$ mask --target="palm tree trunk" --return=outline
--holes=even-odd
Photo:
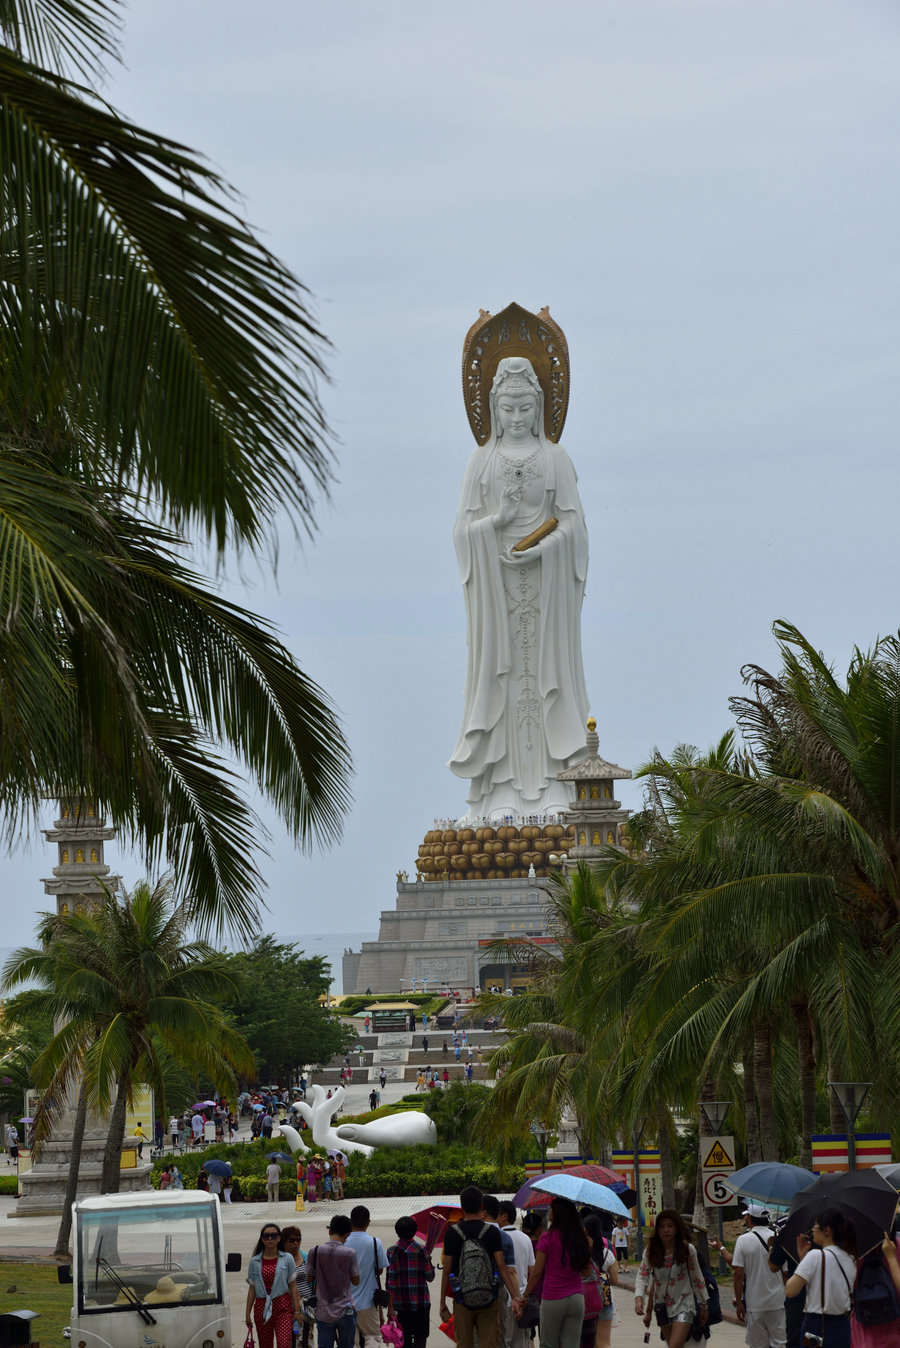
[[[120,1183],[122,1142],[124,1137],[128,1090],[131,1072],[125,1071],[120,1079],[117,1093],[110,1120],[110,1124],[104,1151],[100,1191],[104,1193],[115,1193],[119,1191]]]
[[[812,1166],[812,1151],[811,1138],[815,1128],[816,1093],[815,1086],[816,1065],[811,1021],[807,1002],[803,1000],[791,1003],[798,1041],[798,1059],[800,1086],[801,1116],[801,1147],[799,1164],[808,1169]]]
[[[53,1257],[64,1258],[68,1255],[69,1240],[71,1231],[72,1207],[76,1197],[79,1171],[86,1122],[87,1104],[85,1083],[82,1079],[80,1084],[75,1114],[72,1138],[70,1162],[64,1198],[64,1205]]]
[[[658,1145],[660,1156],[660,1164],[662,1195],[662,1204],[664,1208],[675,1208],[674,1179],[671,1143],[668,1126],[669,1125],[668,1110],[659,1118],[658,1135]]]
[[[772,1078],[772,1048],[770,1027],[757,1027],[754,1031],[753,1060],[760,1121],[760,1145],[763,1161],[778,1161],[777,1135],[774,1112],[774,1096]]]
[[[744,1039],[742,1047],[743,1089],[744,1098],[747,1162],[751,1164],[762,1160],[753,1052],[750,1039]]]

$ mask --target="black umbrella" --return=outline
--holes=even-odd
[[[281,1152],[266,1153],[266,1155],[269,1160],[277,1162],[280,1164],[290,1162],[294,1159],[292,1155]]]
[[[898,1201],[898,1191],[873,1169],[823,1174],[812,1185],[796,1194],[791,1202],[787,1220],[782,1232],[782,1243],[790,1250],[794,1250],[797,1236],[809,1230],[818,1213],[825,1207],[834,1207],[854,1223],[859,1256],[881,1244],[885,1231],[890,1231]]]
[[[216,1158],[203,1162],[202,1168],[208,1172],[214,1174],[224,1177],[230,1177],[232,1174],[232,1167],[229,1163]]]

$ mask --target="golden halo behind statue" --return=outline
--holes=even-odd
[[[523,357],[530,360],[544,394],[544,428],[547,439],[555,443],[559,441],[565,422],[569,398],[570,373],[567,343],[563,331],[550,316],[547,306],[535,315],[514,302],[495,316],[482,309],[478,320],[469,330],[464,341],[462,370],[464,399],[469,423],[476,441],[483,446],[490,439],[491,427],[489,395],[498,363],[506,357]]]

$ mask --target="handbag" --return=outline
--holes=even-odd
[[[306,1276],[308,1283],[308,1295],[302,1301],[302,1309],[304,1317],[309,1323],[315,1322],[315,1309],[317,1304],[316,1287],[316,1262],[314,1257],[318,1247],[313,1247],[308,1254],[305,1265]]]
[[[451,1314],[447,1321],[441,1320],[438,1326],[439,1330],[446,1335],[451,1342],[456,1342],[456,1337],[453,1314]]]
[[[377,1239],[373,1237],[374,1270],[375,1274],[376,1286],[373,1292],[373,1306],[381,1309],[387,1307],[389,1303],[389,1294],[381,1285],[381,1272],[378,1261],[378,1244]]]
[[[598,1268],[595,1262],[591,1259],[590,1272],[582,1278],[582,1289],[584,1297],[584,1319],[595,1318],[610,1306],[612,1302],[611,1291],[608,1280]]]
[[[248,1329],[243,1348],[255,1348],[255,1343],[252,1325]]]
[[[540,1299],[535,1293],[531,1293],[524,1305],[521,1314],[516,1320],[517,1327],[521,1329],[530,1329],[537,1326],[540,1320]]]
[[[396,1318],[391,1318],[381,1328],[381,1335],[383,1340],[386,1345],[391,1345],[395,1348],[403,1348],[404,1340],[404,1331]]]
[[[296,1282],[299,1298],[303,1301],[309,1298],[313,1293],[313,1288],[310,1279],[310,1273],[308,1263],[308,1259],[304,1257],[302,1265],[298,1271]]]

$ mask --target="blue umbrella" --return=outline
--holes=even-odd
[[[783,1208],[789,1206],[795,1194],[806,1188],[815,1181],[816,1177],[811,1171],[787,1163],[771,1162],[757,1162],[744,1167],[729,1176],[722,1176],[722,1183],[735,1194],[745,1198]]]
[[[285,1163],[292,1162],[294,1158],[292,1155],[281,1152],[266,1153],[267,1159],[280,1163]]]
[[[544,1176],[535,1182],[532,1187],[559,1196],[590,1205],[616,1216],[630,1218],[630,1213],[617,1195],[608,1187],[590,1180],[562,1172]]]
[[[620,1195],[628,1189],[627,1181],[618,1173],[603,1166],[590,1163],[565,1168],[567,1173],[589,1179],[604,1185]],[[537,1181],[549,1174],[561,1173],[559,1170],[551,1170],[532,1176],[521,1186],[514,1196],[512,1201],[516,1207],[530,1207],[536,1205],[529,1202]]]
[[[230,1164],[220,1159],[212,1159],[203,1163],[202,1168],[212,1174],[223,1176],[232,1176],[232,1168]]]
[[[894,1163],[889,1164],[880,1164],[873,1168],[897,1188],[900,1189],[900,1164]]]

